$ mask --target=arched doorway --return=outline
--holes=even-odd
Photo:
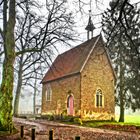
[[[74,113],[74,97],[71,95],[69,95],[67,99],[67,114],[69,115],[73,115]]]

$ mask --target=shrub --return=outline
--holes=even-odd
[[[48,118],[49,121],[53,121],[54,120],[54,116],[53,115],[49,115]]]
[[[41,119],[48,119],[49,115],[41,115]]]
[[[79,118],[74,118],[74,123],[82,125],[83,123],[81,119]]]
[[[63,115],[63,119],[62,120],[66,122],[73,122],[73,117],[71,116]]]
[[[67,115],[67,110],[65,108],[62,112],[63,115]]]

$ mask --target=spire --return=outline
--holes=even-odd
[[[92,38],[93,36],[93,31],[95,28],[91,19],[91,10],[89,10],[89,19],[88,24],[85,29],[87,30],[87,39],[88,39]],[[90,34],[91,31],[91,37],[89,36]],[[91,38],[89,38],[89,37],[90,37]]]

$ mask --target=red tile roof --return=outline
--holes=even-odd
[[[68,51],[67,51],[62,54],[58,55],[58,57],[57,57],[52,65],[45,75],[42,81],[42,83],[47,82],[61,78],[67,76],[74,74],[79,73],[87,58],[95,43],[97,41],[97,45],[98,43],[97,39],[102,37],[97,36],[93,38],[73,48]]]

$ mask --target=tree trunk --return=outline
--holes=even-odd
[[[22,83],[22,75],[23,63],[22,65],[23,59],[23,54],[20,58],[19,63],[18,77],[17,87],[15,96],[14,105],[14,114],[12,115],[17,116],[18,116],[19,106],[20,95],[21,91]]]
[[[3,129],[6,130],[10,130],[10,125],[12,125],[12,101],[13,97],[12,93],[13,89],[13,80],[14,82],[13,75],[14,71],[13,67],[14,59],[14,55],[12,58],[7,60],[6,57],[3,64],[3,75],[2,84],[0,90],[0,122],[2,126]]]
[[[16,92],[15,96],[14,105],[14,111],[13,115],[16,116],[18,116],[19,112],[18,114],[19,110],[19,103],[21,90],[22,85],[22,81],[20,81],[19,82],[20,78],[22,80],[22,78],[21,76],[18,80]]]
[[[120,79],[120,93],[119,91],[120,97],[120,115],[119,122],[124,122],[124,110],[125,112],[124,105],[125,105],[124,98],[125,98],[124,91],[124,83],[123,85],[124,79]],[[121,77],[124,78],[124,76]]]
[[[125,102],[124,98],[125,100],[124,87],[124,77],[125,79],[124,74],[124,65],[122,60],[123,58],[123,53],[122,55],[123,50],[122,52],[122,46],[120,46],[119,50],[120,48],[120,74],[119,81],[120,79],[119,85],[120,89],[119,93],[120,101],[120,115],[119,122],[124,122],[124,105],[125,103],[124,100]]]
[[[13,91],[14,73],[14,67],[13,67],[15,59],[15,43],[14,36],[15,18],[15,0],[10,0],[9,9],[9,20],[8,20],[6,29],[3,30],[7,31],[4,33],[4,50],[5,56],[3,64],[3,72],[2,83],[0,89],[0,127],[1,127],[0,129],[7,130],[11,130],[12,128],[11,126],[13,125],[12,118],[12,101],[13,97],[12,93]]]
[[[124,94],[123,96],[123,91],[120,91],[119,95],[120,93],[120,115],[119,122],[124,122],[124,96],[123,98]]]
[[[34,89],[33,102],[33,113],[35,116],[36,112],[36,98],[37,86],[37,79],[35,79],[34,85]],[[35,73],[35,78],[37,78],[37,73]]]

